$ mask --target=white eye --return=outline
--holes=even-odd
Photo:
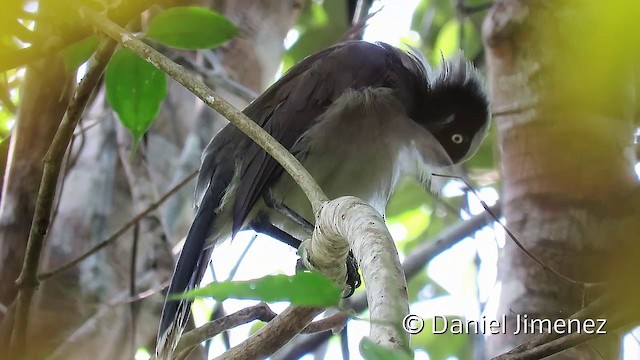
[[[463,142],[463,136],[459,134],[453,134],[451,138],[452,142],[456,144],[459,144]]]

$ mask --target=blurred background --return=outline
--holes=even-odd
[[[436,315],[468,320],[508,318],[511,327],[517,314],[549,319],[566,318],[606,292],[612,299],[605,316],[624,311],[625,321],[593,341],[556,355],[554,359],[640,359],[640,331],[637,326],[637,232],[640,223],[637,152],[638,120],[639,6],[621,0],[598,5],[585,1],[530,2],[522,0],[359,0],[205,0],[197,1],[160,1],[129,23],[132,29],[144,30],[149,19],[169,5],[190,4],[217,10],[237,26],[240,35],[212,50],[180,51],[155,44],[163,53],[204,79],[214,90],[241,108],[304,57],[348,38],[385,42],[404,49],[418,49],[434,67],[460,49],[483,73],[492,98],[493,125],[477,155],[456,170],[463,181],[436,178],[436,195],[407,179],[393,196],[385,216],[403,261],[413,264],[407,272],[411,313],[427,319]],[[39,267],[42,274],[57,268],[105,240],[133,219],[136,225],[91,257],[43,282],[38,290],[30,334],[30,359],[151,359],[159,312],[175,257],[193,216],[193,181],[176,191],[170,190],[197,169],[203,148],[226,121],[173,81],[168,81],[168,91],[158,116],[137,145],[107,103],[103,88],[95,92],[65,159],[43,261]],[[65,43],[78,24],[54,0],[12,0],[1,5],[0,23],[0,160],[4,174],[0,216],[0,349],[8,344],[9,319],[42,170],[42,159],[74,89],[88,65],[54,49],[57,41]],[[243,231],[236,238],[215,248],[204,282],[253,279],[270,274],[294,274],[297,255],[293,249],[270,238]],[[370,331],[366,306],[356,304],[364,285],[345,306],[362,310],[339,334],[300,335],[272,358],[276,359],[360,359],[359,342]],[[526,336],[432,334],[428,322],[425,331],[411,337],[416,359],[489,359],[522,343]],[[246,338],[264,324],[255,321],[215,337],[189,359],[214,358]],[[192,310],[195,326],[254,304],[259,301],[196,299]],[[568,283],[521,252],[480,203],[489,207],[537,259],[575,282]],[[154,212],[135,218],[169,192],[171,196]],[[278,313],[289,304],[273,302],[270,307]],[[119,6],[106,0],[95,3]]]

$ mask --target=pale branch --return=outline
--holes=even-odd
[[[137,38],[127,31],[104,16],[91,9],[84,7],[80,9],[81,17],[118,42],[124,47],[130,50],[151,64],[167,74],[199,98],[208,106],[222,115],[261,147],[278,162],[301,188],[311,203],[314,213],[318,213],[324,202],[329,200],[308,172],[289,151],[257,124],[223,98],[219,96],[198,79],[157,51]]]
[[[218,112],[226,118],[260,146],[280,164],[301,188],[311,203],[314,213],[318,214],[323,205],[328,199],[311,176],[291,154],[262,128],[225,100],[217,95],[203,83],[196,78],[152,48],[140,41],[131,34],[99,13],[87,8],[81,8],[80,13],[83,18],[109,36],[120,42],[122,46],[135,53],[170,76],[201,99],[205,104]],[[289,307],[279,316],[239,346],[232,348],[223,355],[228,358],[238,357],[238,353],[242,353],[242,358],[256,358],[266,356],[272,353],[284,344],[310,322],[321,309]]]
[[[370,336],[374,342],[391,349],[409,351],[409,338],[407,332],[401,328],[402,320],[409,312],[406,280],[399,259],[397,249],[381,215],[369,205],[356,197],[346,196],[331,201],[322,208],[312,239],[304,242],[301,246],[303,263],[308,267],[316,269],[327,275],[338,284],[344,283],[347,252],[351,249],[360,266],[367,289],[367,298],[370,310],[371,327]]]
[[[33,295],[39,283],[37,275],[46,233],[48,229],[59,176],[64,157],[76,127],[95,87],[98,83],[118,43],[106,38],[101,42],[92,59],[90,68],[80,83],[69,104],[65,114],[44,159],[44,168],[29,236],[21,273],[17,281],[18,291],[15,320],[12,335],[10,353],[12,359],[24,359],[27,328]]]
[[[406,278],[411,279],[419,273],[429,261],[444,251],[465,238],[472,235],[493,220],[484,213],[473,216],[467,220],[460,221],[444,230],[434,239],[424,243],[412,251],[405,259],[402,265]],[[294,342],[290,343],[290,347],[274,357],[274,359],[283,360],[296,359],[313,350],[318,346],[328,340],[331,335],[328,331],[311,335]],[[360,293],[350,298],[345,300],[344,308],[355,312],[360,313],[367,309],[367,301],[366,294]],[[490,207],[494,214],[501,216],[501,207],[499,203]]]
[[[198,171],[196,170],[170,189],[162,196],[145,210],[136,215],[119,229],[106,239],[97,244],[78,257],[59,267],[53,270],[39,274],[38,278],[41,282],[60,274],[75,266],[92,255],[110,245],[116,241],[130,229],[134,227],[139,221],[147,216],[154,211],[175,193],[187,184],[197,175]]]

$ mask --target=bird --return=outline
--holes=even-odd
[[[269,133],[300,161],[330,198],[348,195],[359,197],[382,214],[390,197],[401,179],[411,177],[426,185],[432,171],[464,162],[475,153],[486,135],[490,124],[489,100],[481,74],[460,52],[443,61],[438,69],[433,69],[417,50],[405,51],[385,43],[356,40],[337,44],[303,59],[245,108],[242,112]],[[228,123],[204,149],[195,191],[196,214],[175,267],[162,312],[157,342],[157,354],[172,352],[188,320],[190,305],[189,300],[175,300],[169,296],[196,288],[204,275],[213,247],[244,229],[265,233],[296,247],[305,234],[302,228],[278,211],[278,204],[290,210],[304,221],[312,222],[314,218],[310,204],[299,187],[274,159],[233,125]],[[356,264],[348,265],[351,271],[346,280],[353,289],[359,285]]]

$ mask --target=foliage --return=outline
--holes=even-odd
[[[270,275],[255,280],[245,281],[234,281],[216,282],[204,287],[190,291],[179,297],[190,299],[201,297],[211,297],[220,301],[230,298],[247,299],[254,299],[266,302],[283,301],[288,301],[295,305],[319,307],[337,305],[341,297],[341,291],[325,276],[316,272],[301,272],[293,276],[279,275]]]
[[[233,23],[221,15],[213,11],[197,7],[176,7],[168,10],[155,17],[151,22],[147,31],[146,36],[151,39],[172,47],[180,49],[191,50],[214,48],[222,44],[237,35],[238,31]]]
[[[112,107],[117,113],[122,124],[133,133],[136,142],[147,131],[155,119],[166,94],[166,77],[164,73],[135,54],[126,49],[120,49],[113,56],[106,70],[105,79],[107,98]]]
[[[107,98],[123,125],[131,131],[137,142],[151,126],[156,118],[166,94],[166,76],[150,64],[126,50],[120,49],[114,54],[105,76]],[[442,56],[446,58],[459,48],[463,49],[467,57],[481,59],[482,51],[479,20],[484,14],[459,15],[449,0],[421,0],[414,14],[411,29],[420,35],[418,45],[432,63],[437,64]],[[301,273],[294,276],[274,275],[250,281],[216,283],[184,295],[189,298],[213,297],[219,300],[231,298],[256,299],[269,302],[286,300],[298,305],[311,306],[329,306],[337,304],[340,299],[340,291],[325,278],[313,273]],[[139,36],[173,48],[191,50],[215,48],[237,35],[238,31],[228,19],[213,11],[195,7],[178,7],[160,13],[150,21],[147,31]],[[406,182],[394,195],[388,208],[387,219],[390,226],[397,224],[404,227],[406,235],[397,241],[400,249],[405,255],[416,247],[427,242],[458,217],[437,215],[443,204],[436,203],[417,183]],[[343,0],[325,0],[321,1],[307,1],[295,29],[299,35],[297,41],[284,54],[283,67],[287,69],[305,57],[342,39],[348,31],[346,11]],[[446,334],[436,335],[425,332],[413,337],[414,348],[427,350],[431,359],[443,359],[448,357],[469,358],[472,340],[467,336]],[[68,71],[73,72],[86,62],[97,47],[98,37],[91,36],[67,47],[61,53]],[[432,297],[448,295],[447,290],[429,276],[425,270],[408,283],[411,302],[425,301],[425,295]],[[491,137],[467,165],[470,172],[481,174],[495,169]],[[21,30],[21,25],[14,20],[20,16],[17,11],[2,14],[11,21],[0,21],[0,50],[17,48],[15,38],[6,35]],[[405,354],[392,353],[364,338],[360,346],[362,354],[366,359],[410,358]],[[16,100],[20,81],[15,71],[5,73],[7,88],[0,88]],[[4,106],[0,105],[0,126],[2,137],[6,136],[14,115]],[[462,199],[440,199],[451,208],[461,208]],[[206,304],[197,299],[196,309],[204,309]],[[466,0],[467,4],[472,5],[484,2],[483,0]],[[203,316],[208,317],[207,310],[202,310]],[[10,2],[21,5],[21,1]]]
[[[107,69],[106,80],[106,87],[109,102],[117,113],[122,124],[131,131],[136,143],[150,127],[158,114],[161,105],[166,95],[166,75],[138,57],[123,49],[116,52]],[[223,16],[213,11],[207,9],[194,7],[174,7],[160,14],[151,21],[146,36],[165,45],[180,49],[205,49],[219,46],[236,35],[238,31],[233,24]]]

